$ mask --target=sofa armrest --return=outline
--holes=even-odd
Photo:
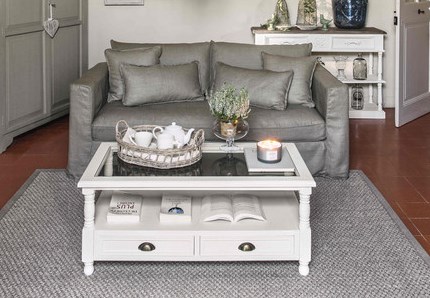
[[[70,90],[69,146],[68,165],[68,169],[69,173],[76,177],[81,176],[91,157],[92,143],[92,123],[95,116],[106,102],[109,85],[108,80],[108,69],[106,63],[99,63],[85,73],[76,81],[71,85]]]
[[[327,70],[323,66],[318,65],[315,70],[312,86],[312,93],[316,108],[326,121],[326,150],[325,171],[327,175],[334,177],[347,178],[349,171],[349,110],[348,87],[337,79]]]

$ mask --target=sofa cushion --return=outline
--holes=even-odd
[[[110,87],[108,97],[108,101],[122,100],[124,93],[124,84],[121,76],[120,69],[120,65],[124,63],[142,66],[149,66],[154,65],[159,63],[159,59],[161,52],[161,47],[157,46],[156,47],[144,49],[138,49],[126,50],[122,51],[109,49],[105,50],[105,55],[108,66],[109,72],[109,83]]]
[[[160,65],[175,65],[189,63],[197,60],[199,64],[199,76],[202,92],[205,93],[210,88],[209,81],[209,65],[210,61],[209,57],[210,51],[210,42],[194,43],[161,44],[149,43],[128,43],[111,40],[111,45],[112,49],[122,50],[126,49],[143,48],[147,48],[157,46],[161,46],[162,52],[160,59]]]
[[[246,139],[249,140],[259,141],[268,138],[274,138],[283,141],[301,142],[306,141],[320,141],[326,139],[326,124],[323,118],[315,108],[310,108],[299,105],[292,104],[287,106],[287,109],[283,111],[262,109],[258,108],[253,108],[247,120],[250,128]]]
[[[167,103],[162,105],[153,105],[130,107],[125,106],[118,102],[113,102],[105,104],[99,112],[92,125],[92,135],[94,141],[115,141],[115,126],[118,120],[124,119],[132,126],[146,124],[168,125],[172,122],[176,122],[180,125],[187,128],[201,128],[205,130],[205,139],[211,141],[219,141],[212,132],[212,127],[215,119],[210,115],[209,107],[207,101],[197,101],[195,102]],[[289,105],[286,110],[281,111],[277,110],[262,109],[257,107],[253,108],[248,119],[250,130],[244,141],[257,141],[269,137],[277,138],[282,141],[292,141],[296,142],[305,141],[319,141],[325,139],[325,122],[316,109],[304,107],[300,105]]]
[[[279,72],[291,70],[294,72],[294,75],[288,97],[288,103],[293,104],[301,104],[308,107],[314,107],[315,105],[312,99],[312,94],[311,87],[313,74],[317,63],[317,58],[312,56],[308,57],[291,57],[267,54],[266,52],[262,52],[263,64],[264,69],[274,71],[279,71]]]
[[[216,64],[216,73],[212,93],[220,90],[225,83],[231,85],[237,89],[245,88],[248,93],[250,105],[258,107],[279,110],[284,110],[286,107],[288,91],[290,87],[293,75],[293,71],[277,72],[266,70],[257,70],[235,67],[219,62]]]
[[[188,63],[188,64],[165,66],[167,65],[142,66],[138,66],[126,64],[122,64],[121,69],[121,73],[124,81],[125,91],[123,100],[123,104],[127,106],[133,106],[145,104],[162,103],[195,100],[203,100],[204,98],[200,88],[197,62]]]
[[[310,56],[312,49],[312,43],[305,44],[287,45],[261,45],[247,44],[223,42],[212,42],[211,47],[211,83],[215,77],[215,66],[218,61],[229,65],[251,69],[263,69],[263,63],[261,53],[262,51],[275,55],[279,55],[295,57],[299,57]]]

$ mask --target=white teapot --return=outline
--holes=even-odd
[[[155,138],[157,138],[155,131],[159,130],[164,134],[169,134],[173,136],[175,140],[175,145],[179,148],[181,148],[189,142],[191,137],[192,132],[196,129],[193,128],[188,130],[186,134],[182,127],[173,122],[171,125],[167,126],[163,129],[162,127],[158,126],[153,129],[153,133]]]

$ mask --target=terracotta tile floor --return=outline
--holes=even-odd
[[[372,181],[390,203],[393,208],[409,229],[430,255],[430,129],[430,114],[420,118],[413,122],[399,129],[394,127],[394,109],[387,109],[387,120],[350,120],[350,161],[351,169],[361,169]],[[32,173],[37,168],[65,168],[67,164],[68,132],[68,117],[64,117],[16,138],[13,143],[4,153],[0,154],[0,209],[7,202]]]

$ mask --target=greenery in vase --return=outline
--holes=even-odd
[[[235,87],[224,83],[221,89],[212,94],[209,100],[210,111],[214,117],[221,121],[227,122],[231,121],[232,122],[236,121],[239,119],[246,119],[251,111],[249,107],[249,98],[247,90],[243,88],[237,91]]]

